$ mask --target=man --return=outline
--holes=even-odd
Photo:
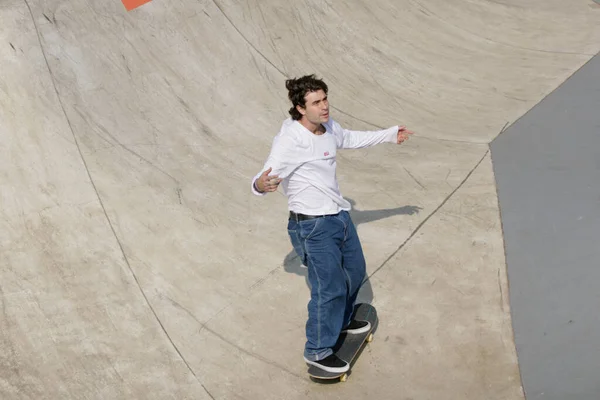
[[[341,196],[336,177],[336,151],[341,148],[362,148],[382,143],[403,143],[412,133],[404,127],[395,126],[385,130],[364,132],[346,130],[329,117],[328,86],[312,74],[300,78],[287,80],[286,85],[292,106],[289,112],[291,117],[284,121],[280,131],[273,140],[271,152],[262,170],[252,180],[252,190],[255,195],[262,195],[276,191],[281,183],[288,200],[289,215],[288,233],[294,249],[308,270],[308,278],[311,289],[311,298],[308,304],[308,316],[304,357],[306,362],[330,372],[343,373],[349,369],[348,363],[336,357],[332,350],[341,332],[356,334],[370,330],[369,321],[350,320],[357,296],[366,274],[366,265],[361,245],[354,225],[349,215],[350,203]]]

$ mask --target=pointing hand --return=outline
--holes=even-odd
[[[407,130],[405,126],[401,126],[398,130],[397,143],[400,144],[409,139],[410,137],[410,135],[414,134],[414,132]]]

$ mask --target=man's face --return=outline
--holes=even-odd
[[[309,92],[305,97],[306,102],[304,108],[298,106],[297,109],[310,123],[317,125],[327,122],[329,118],[329,105],[326,93],[322,90],[315,92]]]

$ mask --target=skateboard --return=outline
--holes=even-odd
[[[378,319],[376,309],[371,305],[366,303],[362,303],[355,306],[354,314],[353,318],[359,320],[365,320],[370,322],[371,326],[370,330],[361,334],[350,334],[342,333],[333,349],[335,354],[341,359],[349,363],[351,369],[354,362],[362,351],[364,343],[370,343],[374,337],[374,331],[377,327]],[[308,372],[309,376],[318,380],[334,380],[339,378],[340,382],[345,382],[351,370],[341,373],[337,373],[325,371],[313,365],[309,365]]]

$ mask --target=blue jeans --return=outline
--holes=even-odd
[[[311,298],[308,304],[308,320],[306,324],[306,335],[307,339],[303,357],[313,361],[321,360],[333,353],[332,348],[337,341],[341,331],[350,321],[358,293],[366,273],[366,265],[361,245],[354,225],[347,210],[338,214],[300,221],[290,219],[288,223],[288,231],[293,247],[303,263],[308,269],[308,278],[311,289]]]

